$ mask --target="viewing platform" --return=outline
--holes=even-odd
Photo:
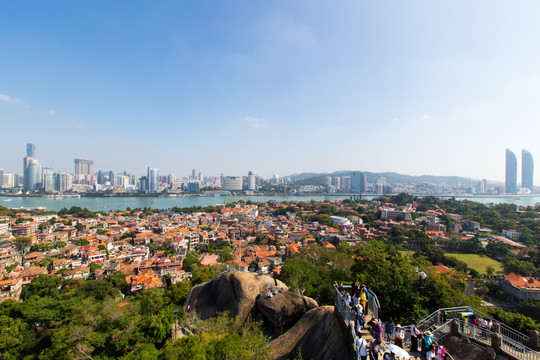
[[[468,306],[463,307],[443,308],[437,310],[418,322],[418,329],[423,332],[430,331],[438,344],[444,345],[447,350],[446,358],[453,360],[475,358],[480,355],[485,358],[498,359],[540,360],[540,332],[532,330],[528,336],[494,319],[490,316],[478,310]],[[343,327],[348,338],[352,354],[356,353],[354,344],[355,336],[355,316],[350,306],[344,299],[336,283],[334,287],[335,293],[335,313],[343,322]],[[381,310],[379,301],[375,293],[369,290],[369,300],[367,306],[366,323],[373,318],[378,319]],[[402,327],[405,332],[404,350],[409,351],[411,344],[411,325]],[[492,324],[491,328],[470,323],[472,318],[483,319]],[[362,327],[362,337],[371,343],[373,336],[366,327]],[[425,354],[410,352],[410,356],[424,359]],[[474,356],[471,352],[463,354],[465,348],[476,351]],[[386,342],[383,335],[382,347],[386,348]],[[351,285],[345,285],[341,288],[350,289]],[[453,354],[450,353],[449,347],[452,347]],[[380,324],[384,329],[384,324]]]

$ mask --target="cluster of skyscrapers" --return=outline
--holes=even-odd
[[[0,168],[0,187],[7,188],[21,188],[26,192],[42,191],[47,193],[72,191],[126,191],[150,193],[156,193],[166,188],[173,190],[182,190],[191,193],[199,193],[203,187],[207,189],[220,188],[227,191],[238,192],[243,191],[247,193],[257,191],[263,184],[280,185],[284,183],[284,179],[275,173],[270,180],[266,181],[250,172],[245,176],[235,176],[203,177],[202,172],[197,173],[194,168],[190,177],[186,178],[177,178],[172,174],[160,176],[159,169],[148,167],[146,174],[142,176],[110,171],[99,171],[94,174],[94,164],[93,160],[79,159],[74,160],[74,173],[53,172],[52,168],[43,167],[36,157],[36,146],[29,142],[26,146],[26,155],[23,160],[23,176],[22,181],[17,174],[6,173]],[[495,193],[522,194],[534,192],[534,161],[531,153],[523,148],[521,163],[521,184],[518,184],[518,162],[514,152],[506,148],[505,187],[494,188]],[[368,186],[365,172],[354,171],[348,176],[327,176],[322,191],[329,193],[344,192],[355,194],[365,193]],[[376,194],[392,193],[394,188],[381,177],[369,190]],[[488,193],[486,180],[482,180],[479,184],[477,192],[482,193]],[[316,187],[308,185],[300,188],[299,192],[316,191]]]
[[[534,176],[534,163],[532,155],[525,149],[522,150],[522,166],[521,189],[518,189],[517,177],[518,169],[517,159],[514,153],[510,150],[506,148],[505,186],[505,192],[509,194],[517,194],[519,190],[532,193],[534,190],[533,174]]]

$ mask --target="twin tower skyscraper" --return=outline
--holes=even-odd
[[[518,194],[517,179],[517,159],[514,153],[510,150],[506,148],[505,192],[509,194]],[[533,193],[534,182],[533,184],[534,164],[533,157],[527,150],[523,149],[522,152],[522,172],[521,187],[528,189]]]

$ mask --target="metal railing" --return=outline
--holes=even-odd
[[[452,332],[451,327],[452,320],[447,320],[444,324],[440,326],[432,332],[438,344],[440,340],[441,340],[447,336],[451,335]],[[450,360],[454,360],[451,354],[447,352],[446,351],[446,355]]]
[[[460,319],[459,322],[459,328],[461,333],[477,341],[489,346],[491,345],[491,337],[492,331],[477,325],[473,325],[471,324],[465,325],[464,321]]]
[[[355,325],[356,316],[351,308],[348,303],[344,299],[339,289],[337,284],[334,284],[335,298],[335,306],[338,312],[345,323],[352,337],[353,341],[353,349],[356,351],[354,340],[356,338]],[[380,310],[380,304],[378,298],[375,293],[369,290],[369,298],[367,306],[369,312],[373,318],[378,318],[379,308]],[[350,288],[350,285],[343,285],[342,288]]]
[[[469,311],[474,313],[475,317],[480,319],[482,318],[491,321],[494,326],[493,327],[500,335],[510,339],[515,342],[523,343],[527,336],[524,334],[495,319],[492,317],[472,307],[466,306],[467,307],[447,308],[439,309],[444,312],[447,318],[454,318],[459,319],[460,317],[459,313]]]
[[[430,314],[418,322],[418,329],[425,331],[435,326],[436,328],[432,330],[433,334],[450,331],[450,325],[452,320],[457,319],[459,322],[459,331],[464,335],[474,340],[487,346],[491,346],[491,335],[493,332],[499,334],[501,338],[501,350],[517,358],[527,360],[540,360],[540,353],[529,348],[525,344],[527,336],[490,316],[478,310],[468,306],[461,307],[443,308]],[[482,318],[492,322],[493,326],[490,330],[481,326],[470,324],[465,325],[461,315],[462,312],[472,312],[478,320]],[[410,345],[410,331],[411,325],[403,327],[406,332],[405,343]],[[438,321],[445,320],[443,325],[438,326]]]
[[[377,319],[379,318],[379,314],[380,304],[376,294],[373,291],[369,290],[369,291],[368,312],[372,314],[372,317]]]
[[[352,336],[353,341],[356,335],[355,332],[355,326],[353,314],[351,309],[348,303],[344,299],[337,286],[338,285],[334,285],[335,295],[335,305],[341,317],[344,321],[346,325]],[[354,348],[354,343],[353,346]]]

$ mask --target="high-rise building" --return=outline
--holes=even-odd
[[[533,183],[534,165],[533,156],[526,150],[524,148],[522,151],[522,187],[529,189],[532,193],[534,185]]]
[[[2,188],[4,184],[3,181],[4,174],[4,170],[2,169],[0,169],[0,188]]]
[[[252,171],[250,171],[248,172],[247,183],[247,190],[253,191],[256,190],[256,178]]]
[[[336,190],[340,190],[341,188],[341,178],[336,176],[332,178],[332,183],[336,188]]]
[[[515,154],[510,150],[506,148],[506,156],[505,179],[505,192],[509,194],[517,194],[517,160]]]
[[[351,193],[355,193],[360,194],[365,192],[366,184],[366,175],[365,173],[356,171],[357,172],[352,172],[351,177]]]
[[[24,180],[23,189],[26,191],[33,191],[37,189],[38,185],[41,181],[41,166],[37,159],[35,159],[35,144],[28,142],[26,150],[27,156],[23,160],[23,172]],[[29,173],[30,165],[33,172]]]
[[[25,184],[24,189],[27,191],[33,191],[38,189],[40,181],[39,182],[40,174],[40,164],[36,159],[27,157],[24,159],[28,159],[26,171]]]
[[[192,172],[191,179],[196,179],[196,169],[192,169]]]
[[[94,162],[92,160],[78,159],[74,159],[75,169],[75,175],[74,179],[75,183],[82,184],[90,184],[92,179],[91,178],[93,174],[93,166]]]
[[[44,167],[46,168],[42,168],[42,179],[41,186],[44,192],[53,192],[55,189],[55,181],[54,172],[52,168]]]
[[[91,160],[80,159],[76,159],[74,160],[75,168],[75,174],[76,176],[87,175],[92,175],[93,173],[93,166],[94,162]]]
[[[18,186],[18,176],[12,173],[5,173],[4,171],[3,178],[3,183],[2,187],[5,188],[12,188]]]
[[[223,188],[224,190],[233,191],[242,191],[243,179],[241,176],[226,176],[224,179]]]
[[[116,174],[113,170],[109,171],[109,181],[111,186],[115,186],[116,184]]]
[[[342,189],[346,191],[350,191],[351,187],[351,177],[349,176],[343,176],[342,179]]]
[[[158,187],[159,183],[158,178],[159,180],[159,170],[156,168],[152,168],[148,167],[147,172],[148,189],[147,192],[150,193],[157,193],[158,191]]]
[[[187,192],[194,193],[199,193],[200,191],[200,186],[199,182],[191,182],[187,184]]]
[[[35,144],[31,143],[27,143],[27,146],[26,151],[27,157],[30,157],[35,158]]]
[[[70,190],[71,190],[73,182],[73,176],[70,174],[58,172],[55,175],[55,186],[56,190],[60,192],[64,192]]]
[[[101,185],[105,184],[105,175],[103,171],[101,170],[99,170],[97,174],[97,184]]]

